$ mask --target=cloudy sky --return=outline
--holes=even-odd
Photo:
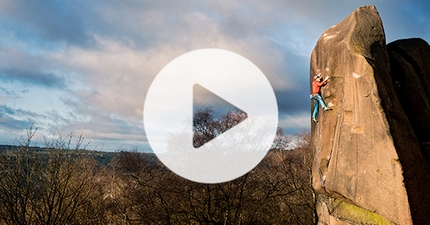
[[[310,126],[310,108],[308,76],[311,52],[317,40],[326,29],[342,20],[359,6],[371,4],[376,6],[382,18],[388,42],[401,38],[418,37],[430,41],[430,7],[428,1],[402,0],[379,0],[371,1],[355,0],[333,1],[308,0],[232,1],[192,0],[177,1],[157,0],[104,1],[98,0],[86,1],[42,0],[38,1],[24,0],[0,0],[0,144],[15,144],[14,138],[21,136],[33,122],[38,129],[38,140],[42,140],[42,136],[50,137],[57,132],[83,134],[90,143],[90,147],[112,151],[122,148],[136,148],[140,150],[149,150],[145,137],[142,118],[145,95],[154,77],[168,62],[189,51],[204,48],[221,48],[241,54],[260,68],[268,78],[274,88],[279,108],[279,126],[292,134]]]

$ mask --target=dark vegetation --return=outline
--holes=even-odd
[[[314,197],[311,185],[311,154],[309,144],[309,131],[292,136],[285,136],[280,128],[272,148],[260,164],[246,175],[232,181],[218,184],[206,184],[191,182],[176,175],[162,165],[153,154],[124,151],[112,153],[97,152],[85,150],[82,136],[76,137],[69,135],[45,143],[45,148],[30,147],[35,130],[30,128],[18,146],[0,146],[0,224],[311,224],[315,223]],[[286,150],[287,146],[294,144],[294,150]]]

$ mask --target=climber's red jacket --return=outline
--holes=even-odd
[[[312,95],[315,96],[317,94],[319,94],[321,87],[325,85],[326,84],[326,80],[325,82],[324,80],[319,82],[316,80],[314,80],[312,84]]]

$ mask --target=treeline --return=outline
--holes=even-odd
[[[92,155],[99,165],[109,165],[113,160],[117,152],[106,152],[98,150],[99,151],[90,150],[86,150],[86,153]],[[46,154],[50,154],[51,150],[44,147],[34,146],[29,146],[28,149],[28,153],[31,154],[42,154],[40,155]],[[12,149],[16,149],[19,147],[15,145],[0,145],[0,155],[7,151],[9,151]],[[73,150],[67,150],[70,151],[75,151]]]
[[[96,155],[82,149],[83,138],[69,135],[47,143],[44,155],[30,150],[31,140],[35,131],[30,129],[20,145],[1,152],[0,159],[0,224],[315,224],[314,198],[311,186],[311,153],[308,144],[309,135],[307,132],[287,138],[280,129],[272,149],[260,164],[246,175],[232,181],[218,184],[206,184],[191,182],[176,175],[162,165],[153,154],[148,154],[124,151],[116,153],[112,161],[107,165],[99,164],[96,159]],[[294,144],[296,148],[292,150],[284,150],[288,144]]]

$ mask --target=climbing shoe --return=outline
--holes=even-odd
[[[331,110],[333,109],[329,107],[327,107],[322,108],[326,111]]]
[[[315,119],[317,118],[312,118],[312,121],[316,123],[317,123],[319,122]]]

